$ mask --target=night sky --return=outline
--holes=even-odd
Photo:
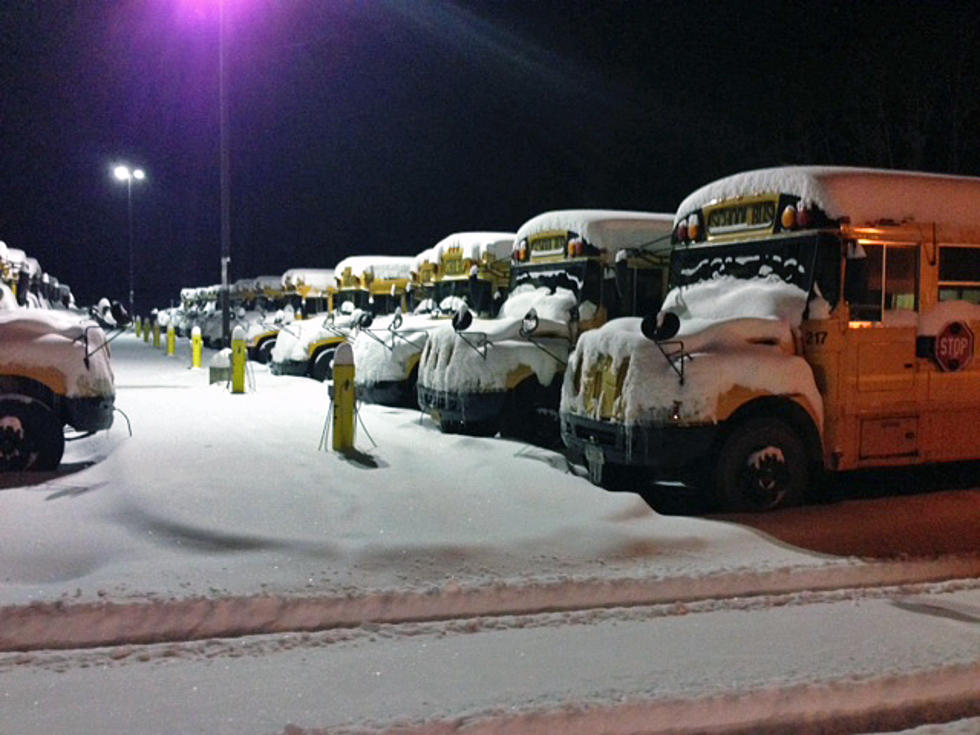
[[[346,254],[415,254],[455,230],[514,230],[531,216],[551,208],[602,207],[672,212],[687,192],[737,170],[793,163],[861,165],[980,175],[980,22],[975,3],[584,2],[376,0],[227,0],[227,65],[231,170],[231,279],[281,272],[290,267],[331,267]],[[105,296],[127,300],[128,240],[126,189],[110,175],[118,161],[145,167],[149,180],[133,187],[137,306],[143,311],[175,301],[181,287],[220,282],[218,0],[4,0],[0,6],[0,239],[38,258],[45,269],[70,284],[80,304]]]

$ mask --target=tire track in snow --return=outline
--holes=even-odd
[[[691,578],[641,579],[608,578],[519,585],[464,588],[455,583],[423,590],[395,590],[334,597],[245,596],[73,604],[62,602],[0,607],[0,651],[88,648],[102,646],[195,640],[358,627],[365,624],[386,624],[657,605],[681,605],[709,601],[714,605],[737,604],[742,598],[757,599],[769,606],[786,595],[865,594],[867,590],[884,590],[895,587],[958,580],[967,585],[980,584],[980,556],[782,569],[769,572],[728,573]]]
[[[777,735],[847,735],[858,732],[883,732],[980,715],[980,703],[976,695],[976,682],[980,677],[980,665],[853,681],[836,681],[744,691],[728,695],[674,700],[639,699],[613,704],[567,705],[553,709],[518,713],[502,712],[471,713],[463,718],[437,720],[411,725],[318,729],[286,728],[281,735],[457,735],[462,731],[469,735],[593,735],[599,731],[607,735]]]
[[[286,728],[283,735],[313,735],[329,732],[333,735],[447,735],[451,733],[532,735],[559,732],[571,735],[635,733],[848,733],[913,727],[917,725],[980,716],[980,700],[976,696],[976,682],[980,680],[980,662],[940,664],[941,656],[934,665],[900,673],[823,676],[810,681],[781,683],[778,678],[725,692],[684,695],[638,691],[617,698],[600,689],[583,699],[562,701],[530,698],[524,703],[465,710],[465,714],[442,713],[416,720],[382,720],[317,729]],[[776,606],[802,606],[922,594],[923,603],[974,611],[974,606],[941,599],[939,595],[966,588],[980,588],[978,580],[884,588],[869,588],[691,603],[685,606],[667,605],[432,622],[373,625],[311,633],[294,633],[230,639],[0,655],[0,672],[27,667],[60,674],[74,668],[94,671],[175,662],[249,660],[259,661],[292,651],[297,654],[338,645],[345,649],[366,647],[385,648],[398,641],[436,639],[542,628],[562,629],[646,622],[673,615],[755,610],[764,612]]]

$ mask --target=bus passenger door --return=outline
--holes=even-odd
[[[856,256],[849,259],[845,276],[845,292],[849,302],[851,317],[846,335],[847,369],[849,376],[845,409],[850,418],[850,440],[845,454],[856,461],[856,466],[868,466],[916,461],[919,453],[919,389],[916,357],[918,248],[913,245],[889,245],[865,242],[857,245]]]

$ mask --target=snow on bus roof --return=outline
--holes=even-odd
[[[430,247],[417,254],[413,259],[413,271],[417,271],[422,264],[426,262],[433,263],[437,262],[438,258],[436,247]]]
[[[410,278],[415,259],[415,256],[393,256],[366,255],[362,256],[350,256],[343,259],[335,266],[335,274],[342,274],[349,266],[353,275],[359,276],[365,272],[371,271],[376,279],[386,279]]]
[[[315,289],[324,290],[331,286],[335,285],[335,273],[334,269],[319,268],[291,268],[284,272],[281,278],[281,285],[286,286],[302,283]]]
[[[27,257],[26,253],[24,250],[17,248],[12,248],[8,247],[6,251],[6,260],[12,265],[21,265],[26,261]]]
[[[798,196],[822,209],[832,220],[847,217],[853,225],[873,224],[883,220],[933,222],[962,226],[976,225],[977,208],[980,203],[980,178],[919,172],[849,167],[817,166],[791,166],[754,170],[731,175],[703,186],[685,198],[678,208],[675,222],[711,203],[741,196],[750,196],[768,193],[780,193]]]
[[[478,231],[468,231],[450,234],[437,243],[434,247],[436,257],[441,258],[447,249],[457,247],[461,249],[464,257],[473,260],[479,259],[486,252],[490,252],[496,259],[509,258],[512,251],[516,233],[510,232]]]
[[[268,289],[275,290],[280,288],[282,284],[282,276],[278,275],[259,275],[254,280],[256,289]]]
[[[637,247],[648,244],[659,236],[669,234],[673,227],[673,214],[634,211],[591,209],[571,209],[544,212],[530,219],[519,228],[515,239],[519,241],[537,232],[560,230],[576,232],[593,246],[604,249]]]

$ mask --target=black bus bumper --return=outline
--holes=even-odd
[[[720,428],[715,424],[690,426],[659,426],[638,424],[628,427],[624,424],[597,420],[563,412],[560,416],[561,437],[571,460],[592,465],[600,452],[604,464],[650,469],[657,475],[669,475],[672,471],[687,468],[707,456]]]
[[[452,424],[464,427],[468,426],[485,425],[489,423],[499,421],[505,405],[508,392],[504,391],[473,393],[463,393],[434,390],[420,385],[417,390],[419,407],[423,410],[439,418],[441,425]]]
[[[62,399],[65,423],[79,431],[92,432],[110,428],[113,422],[114,412],[114,395],[107,396],[78,398],[70,397]]]

